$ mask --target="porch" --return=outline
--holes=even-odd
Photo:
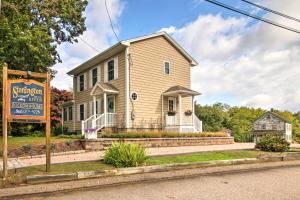
[[[202,132],[202,123],[195,114],[194,97],[201,94],[197,92],[181,86],[174,86],[165,91],[162,95],[162,115],[166,117],[164,117],[164,126],[166,131],[175,132],[187,133]],[[191,99],[191,104],[187,106],[182,103],[185,98]],[[167,109],[164,108],[165,100],[167,100]],[[188,106],[192,109],[185,110]]]

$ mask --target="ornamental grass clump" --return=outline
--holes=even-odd
[[[263,151],[276,152],[283,152],[288,151],[290,147],[290,143],[286,141],[283,137],[271,135],[267,135],[262,137],[261,137],[257,143],[256,144],[256,148],[257,148]]]
[[[110,148],[105,151],[104,160],[105,164],[110,164],[118,168],[123,167],[136,167],[142,165],[148,158],[146,155],[146,150],[145,148],[140,146],[140,145],[121,142],[114,142]]]

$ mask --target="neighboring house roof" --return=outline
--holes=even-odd
[[[160,32],[156,33],[131,39],[121,41],[102,52],[87,61],[73,69],[66,74],[71,75],[76,75],[99,63],[111,57],[117,53],[123,50],[127,47],[131,45],[129,44],[132,43],[152,38],[160,36],[162,36],[166,39],[190,62],[191,66],[195,66],[198,65],[197,61],[180,46],[170,35],[165,32]]]
[[[264,117],[269,114],[273,116],[278,118],[286,123],[290,123],[288,120],[276,113],[269,111],[265,113],[259,117],[254,121],[254,123],[258,121]]]
[[[201,93],[195,91],[184,87],[179,85],[171,87],[162,94],[164,95],[176,95],[180,94],[184,95],[193,96],[200,95]]]
[[[93,88],[91,92],[91,95],[96,95],[98,94],[97,91],[98,87],[99,88],[103,91],[101,92],[114,93],[116,94],[119,93],[118,89],[111,84],[107,83],[105,83],[97,82]]]

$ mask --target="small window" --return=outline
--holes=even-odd
[[[80,91],[83,91],[84,89],[84,75],[83,74],[79,76],[79,81],[80,83],[79,88],[80,86]]]
[[[107,68],[108,76],[108,81],[113,80],[114,80],[114,60],[112,60],[108,62],[108,70]]]
[[[67,121],[67,114],[68,116],[67,108],[64,108],[63,111],[63,120],[66,121]]]
[[[69,113],[68,112],[69,116],[67,117],[69,117],[69,121],[72,121],[73,119],[73,107],[69,107],[69,111],[68,109]]]
[[[266,130],[266,124],[262,124],[261,128],[263,129],[261,130]]]
[[[81,104],[80,107],[80,113],[79,111],[80,115],[80,121],[84,120],[84,104]]]
[[[168,62],[164,62],[164,73],[165,75],[169,75],[170,73],[170,63]]]
[[[92,84],[93,86],[97,83],[98,79],[97,77],[98,69],[96,68],[95,67],[92,71]]]
[[[173,98],[169,98],[168,101],[168,111],[175,111],[175,105],[176,107],[175,103],[175,99]]]
[[[131,94],[131,98],[133,101],[137,101],[138,99],[138,94],[136,92],[132,92]]]

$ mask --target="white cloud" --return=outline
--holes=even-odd
[[[292,111],[296,111],[300,110],[300,92],[299,88],[300,82],[300,35],[261,22],[257,23],[249,23],[250,19],[243,17],[226,17],[220,15],[201,15],[194,21],[182,27],[167,27],[162,30],[171,30],[172,36],[182,44],[196,59],[200,65],[192,70],[192,78],[193,88],[199,91],[203,94],[198,100],[198,102],[212,103],[211,99],[223,102],[229,99],[236,100],[242,105],[258,107],[271,108],[288,109]],[[264,1],[260,3],[269,7],[291,15],[300,19],[300,13],[297,11],[300,6],[300,2],[291,0],[287,1],[273,0],[275,1]],[[300,29],[299,23],[269,14],[264,16],[265,17],[294,28]],[[220,98],[223,94],[224,98]]]
[[[69,44],[64,44],[59,47],[59,52],[61,56],[63,62],[56,64],[52,69],[57,70],[57,74],[55,78],[52,82],[52,85],[61,89],[68,89],[72,88],[73,83],[71,78],[66,73],[78,65],[90,58],[94,56],[98,53],[86,44],[80,39],[81,38],[89,44],[90,44],[94,47],[100,52],[102,51],[116,41],[111,28],[109,19],[107,15],[105,7],[104,0],[90,0],[85,12],[87,29],[81,37],[78,39],[79,43]],[[121,15],[124,8],[124,2],[121,0],[108,0],[107,3],[111,18],[115,28],[117,32],[119,32],[118,21]]]

